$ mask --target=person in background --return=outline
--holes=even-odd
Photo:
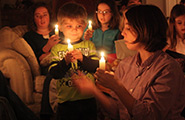
[[[82,72],[94,83],[95,80],[93,74],[96,70],[99,64],[98,58],[96,53],[96,49],[94,43],[88,40],[82,40],[83,32],[87,24],[87,13],[85,8],[81,5],[74,2],[70,2],[63,5],[59,10],[57,16],[58,23],[60,32],[62,32],[65,38],[61,42],[54,46],[51,50],[52,59],[51,60],[51,64],[49,72],[53,78],[57,79],[57,88],[58,106],[56,116],[58,120],[96,120],[97,118],[96,105],[96,101],[92,95],[83,95],[77,91],[73,84],[71,80],[71,76],[73,72],[76,72],[76,70],[80,70]],[[68,41],[66,40],[71,40],[69,45]],[[69,48],[71,43],[72,49]]]
[[[125,14],[123,13],[125,9],[127,9],[129,6],[138,5],[142,4],[142,0],[125,0],[126,2],[126,4],[121,7],[120,11],[121,15]]]
[[[51,15],[49,7],[44,3],[43,2],[39,2],[34,4],[30,7],[28,14],[28,27],[29,31],[28,32],[24,34],[23,38],[26,40],[33,50],[39,63],[47,56],[50,54],[50,51],[52,47],[60,41],[61,40],[55,39],[59,37],[60,36],[55,35],[51,36],[52,32],[51,19],[52,16]],[[48,66],[41,66],[41,74],[42,74],[46,75]]]
[[[139,5],[142,4],[142,0],[129,0],[127,6],[129,6],[135,4]]]
[[[169,44],[167,49],[180,53],[185,55],[185,6],[181,4],[178,4],[174,6],[171,11],[169,21],[169,28],[167,34],[169,40],[168,42]]]
[[[177,4],[172,8],[169,20],[169,25],[167,33],[168,43],[168,44],[164,49],[164,51],[176,59],[176,61],[180,64],[183,71],[184,73],[185,71],[185,6],[181,4]]]
[[[115,50],[115,45],[114,41],[120,39],[119,37],[120,33],[119,27],[120,17],[116,4],[114,0],[99,0],[96,6],[96,10],[94,14],[94,21],[95,23],[93,27],[93,30],[86,29],[84,33],[84,40],[90,40],[94,43],[96,47],[98,52],[104,51],[106,54],[110,54],[110,61],[113,61],[116,57]],[[111,56],[112,58],[113,60],[111,60]],[[109,59],[108,60],[109,62]]]
[[[123,59],[119,64],[115,72],[115,73],[102,70],[103,69],[97,69],[95,75],[98,83],[104,86],[109,88],[113,91],[111,95],[113,97],[108,97],[101,93],[94,84],[93,85],[83,73],[79,72],[78,73],[79,78],[74,77],[72,77],[74,83],[77,88],[81,93],[93,95],[101,104],[105,109],[110,116],[115,119],[128,120],[134,119],[139,120],[162,120],[173,119],[180,120],[184,118],[180,115],[185,105],[184,100],[185,102],[185,82],[183,73],[178,63],[170,56],[166,53],[162,51],[167,44],[166,33],[168,26],[166,18],[158,7],[151,5],[139,5],[129,9],[125,14],[126,18],[124,24],[124,28],[122,34],[124,37],[125,43],[129,49],[139,52],[134,56]]]
[[[180,3],[181,4],[185,5],[185,0],[181,0]]]

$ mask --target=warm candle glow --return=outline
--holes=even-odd
[[[91,30],[92,30],[92,21],[89,20],[89,22],[88,29]]]
[[[59,31],[57,23],[55,26],[55,35],[59,35]]]
[[[105,63],[104,52],[101,52],[101,59],[99,61],[99,68],[105,70]]]
[[[67,39],[68,46],[68,50],[71,51],[73,51],[73,47],[70,42],[70,39]]]

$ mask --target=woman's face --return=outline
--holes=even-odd
[[[138,50],[140,48],[140,44],[138,43],[133,43],[137,38],[137,36],[136,31],[135,33],[133,29],[128,23],[128,21],[125,17],[124,24],[124,28],[121,34],[123,34],[121,35],[125,37],[124,38],[125,44],[126,44],[128,49],[133,50]]]
[[[104,3],[100,3],[98,6],[97,17],[98,15],[98,20],[99,20],[101,24],[109,24],[110,19],[111,21],[112,15],[111,10],[109,6],[108,5]]]
[[[180,37],[184,39],[185,37],[185,15],[182,15],[175,18],[175,26],[177,33],[179,36]]]
[[[37,27],[38,28],[48,28],[50,20],[50,18],[48,10],[44,7],[40,7],[36,9],[34,13],[34,20]]]

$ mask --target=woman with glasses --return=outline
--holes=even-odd
[[[107,54],[114,53],[115,53],[115,46],[114,41],[117,40],[120,33],[119,29],[118,29],[120,17],[119,14],[116,4],[114,0],[99,0],[96,6],[96,10],[94,14],[94,20],[95,24],[93,27],[94,30],[91,30],[87,29],[84,34],[84,39],[87,40],[91,40],[95,45],[98,51],[102,50],[106,52]]]

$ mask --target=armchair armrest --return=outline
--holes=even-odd
[[[6,77],[10,79],[9,84],[10,82],[10,86],[15,93],[20,97],[23,102],[28,104],[33,102],[33,80],[31,72],[31,70],[28,63],[24,57],[20,54],[15,51],[14,51],[10,49],[4,49],[0,51],[0,69]]]

